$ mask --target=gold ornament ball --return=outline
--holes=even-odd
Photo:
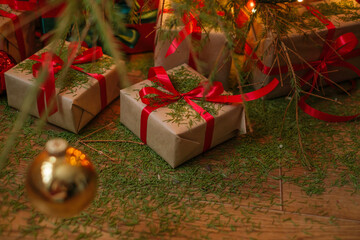
[[[63,139],[52,139],[46,143],[45,150],[37,156],[28,169],[25,186],[29,199],[38,210],[51,216],[58,217],[70,217],[80,213],[83,209],[87,207],[94,198],[96,194],[97,184],[97,176],[94,167],[88,159],[86,155],[79,150],[68,146],[67,142]]]

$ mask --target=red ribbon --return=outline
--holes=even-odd
[[[12,9],[18,11],[35,11],[47,5],[46,0],[26,0],[28,1],[22,0],[0,0],[0,4],[6,4]],[[63,10],[65,6],[65,3],[61,3],[54,5],[53,3],[47,11],[43,13],[42,18],[53,18],[58,16]]]
[[[184,28],[179,32],[177,37],[174,38],[169,47],[165,56],[166,57],[167,57],[175,52],[180,44],[190,35],[192,36],[192,39],[197,40],[201,40],[201,29],[195,17],[192,13],[186,14],[186,12],[183,16],[182,20],[184,24]],[[196,66],[193,54],[191,50],[190,49],[189,58],[189,64],[192,68],[196,69]],[[174,13],[173,9],[163,9],[160,13],[160,14],[165,13]]]
[[[156,83],[169,92],[170,93],[165,92],[153,87],[145,87],[140,90],[139,94],[143,103],[147,105],[143,109],[141,114],[140,137],[142,141],[146,144],[147,140],[147,126],[148,118],[152,111],[178,101],[182,98],[206,121],[205,142],[204,141],[203,151],[205,151],[211,147],[214,125],[214,117],[193,101],[194,100],[203,100],[216,103],[241,103],[244,101],[251,101],[262,97],[269,93],[278,85],[279,81],[275,79],[266,86],[253,92],[239,95],[221,95],[224,90],[221,82],[215,82],[210,86],[206,83],[201,85],[186,93],[179,93],[172,84],[164,68],[160,66],[156,67],[150,68],[148,75],[148,79]],[[153,95],[150,97],[147,95]]]
[[[315,109],[307,104],[306,101],[317,85],[319,78],[319,73],[326,77],[325,81],[327,81],[331,86],[332,84],[328,79],[328,73],[327,66],[331,65],[332,66],[344,67],[352,70],[360,76],[360,69],[345,61],[345,60],[360,56],[360,49],[355,49],[358,43],[358,40],[354,34],[350,32],[342,35],[333,42],[335,31],[336,29],[332,22],[330,21],[312,6],[304,5],[307,9],[327,27],[328,31],[324,45],[320,56],[320,60],[311,62],[307,64],[302,63],[291,65],[294,71],[309,69],[309,65],[317,71],[310,70],[302,79],[301,86],[304,85],[312,79],[311,88],[305,96],[301,97],[298,103],[299,107],[306,113],[311,116],[318,119],[329,122],[343,122],[352,120],[358,117],[360,114],[349,116],[340,116],[328,114]],[[271,68],[263,64],[258,57],[253,51],[251,47],[246,42],[245,47],[245,54],[251,57],[252,59],[257,61],[257,66],[264,74],[271,75],[276,75],[288,72],[288,68],[286,65],[271,69]]]
[[[6,4],[11,8],[14,10],[21,11],[32,11],[38,9],[38,4],[37,0],[26,0],[28,1],[20,0],[0,0],[0,4]]]
[[[20,52],[21,60],[25,59],[26,57],[26,51],[23,34],[21,26],[19,20],[18,16],[12,13],[9,13],[5,11],[0,9],[0,16],[2,16],[6,18],[10,18],[12,20],[14,27],[16,40],[17,40],[19,52]]]
[[[33,74],[36,78],[39,74],[41,69],[48,68],[48,74],[46,79],[40,88],[40,92],[37,99],[37,103],[39,115],[42,115],[45,109],[45,104],[44,97],[46,100],[46,104],[49,105],[50,101],[54,97],[56,92],[55,87],[55,74],[63,68],[64,62],[60,57],[56,55],[49,52],[44,52],[40,56],[34,55],[28,58],[32,60],[39,62],[32,65]],[[100,89],[101,109],[105,108],[107,104],[106,81],[104,76],[100,74],[94,73],[88,73],[84,71],[85,70],[73,64],[78,64],[89,63],[93,61],[97,60],[103,56],[102,47],[94,47],[89,49],[88,49],[81,54],[75,57],[73,62],[70,68],[79,71],[92,77],[96,79],[99,83]],[[77,43],[71,43],[69,46],[68,59],[72,58],[76,53]],[[56,105],[49,114],[50,115],[58,111]]]

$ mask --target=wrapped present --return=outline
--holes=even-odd
[[[46,47],[5,73],[5,80],[7,88],[7,92],[8,104],[15,108],[20,109],[23,103],[25,97],[36,80],[41,68],[47,68],[49,73],[43,84],[41,85],[39,94],[37,98],[37,104],[30,110],[30,114],[37,117],[41,116],[46,111],[51,112],[47,119],[48,122],[73,132],[76,133],[82,128],[104,108],[119,95],[118,78],[112,58],[103,54],[101,48],[99,47],[89,49],[81,48],[65,77],[65,82],[55,80],[61,73],[64,63],[63,59],[67,59],[70,52],[74,54],[77,44],[65,42],[65,44],[57,43],[56,52],[60,56],[49,53]],[[52,99],[56,99],[55,108],[50,109]]]
[[[227,46],[227,41],[225,35],[221,31],[215,30],[210,30],[206,33],[202,32],[197,22],[196,17],[189,13],[182,20],[185,26],[176,28],[169,28],[174,17],[173,10],[172,1],[168,0],[164,0],[159,4],[165,8],[159,8],[157,28],[154,55],[154,66],[162,66],[166,69],[170,69],[184,63],[188,64],[199,72],[208,77],[214,69],[215,73],[214,80],[222,82],[225,88],[228,88],[228,77],[230,72],[232,60]],[[195,53],[191,51],[192,42],[198,41],[205,38],[207,42],[202,46],[200,51]],[[175,36],[173,40],[166,37],[170,35]]]
[[[0,30],[1,34],[0,39],[0,50],[4,50],[18,62],[23,60],[37,51],[35,43],[35,28],[34,21],[30,21],[27,19],[31,18],[31,12],[25,11],[16,11],[12,9],[9,5],[5,4],[0,4]]]
[[[174,168],[205,151],[237,135],[246,133],[245,114],[242,102],[258,99],[272,90],[279,82],[274,79],[269,85],[257,91],[240,95],[231,95],[225,92],[220,82],[214,82],[211,86],[206,78],[185,64],[167,71],[162,66],[150,68],[148,79],[120,91],[120,121],[157,153]]]
[[[65,3],[63,3],[53,6],[50,8],[46,5],[49,5],[48,0],[38,0],[38,6],[41,7],[49,9],[48,11],[43,13],[41,17],[41,26],[42,34],[46,34],[53,30],[55,28],[56,24],[56,18],[61,15],[64,10],[65,6]]]
[[[157,13],[159,4],[159,0],[135,0],[131,9],[125,1],[119,1],[118,3],[121,7],[122,12],[127,15],[127,21],[126,28],[122,31],[115,34],[116,38],[118,39],[121,46],[122,51],[130,54],[153,51],[154,47],[155,32]]]
[[[311,85],[322,86],[334,82],[338,82],[355,78],[359,76],[360,70],[355,70],[360,68],[360,45],[358,41],[360,39],[359,4],[354,1],[330,0],[332,1],[317,1],[309,5],[294,5],[300,15],[304,15],[308,25],[313,26],[313,30],[302,32],[290,28],[290,33],[280,39],[289,49],[287,53],[291,62],[292,68],[297,76],[303,80],[299,83],[304,90],[309,90]],[[257,89],[266,84],[275,77],[283,82],[271,93],[266,96],[267,99],[288,95],[293,89],[293,84],[291,83],[292,73],[287,63],[288,61],[284,53],[278,54],[274,40],[277,37],[271,32],[265,32],[261,22],[257,22],[251,30],[245,49],[246,55],[252,58],[254,64],[252,70],[252,82]],[[337,13],[331,14],[330,8],[336,8]],[[266,37],[259,40],[260,36],[265,33]],[[323,14],[322,9],[328,9]],[[314,78],[318,82],[313,82]]]

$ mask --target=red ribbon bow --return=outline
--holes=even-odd
[[[224,91],[223,87],[221,82],[215,82],[210,87],[207,83],[201,85],[186,93],[179,93],[172,84],[164,68],[160,66],[158,67],[154,67],[149,69],[148,79],[156,83],[169,92],[170,93],[165,92],[153,87],[145,87],[140,90],[139,94],[142,102],[148,106],[143,108],[141,115],[140,136],[141,140],[146,144],[147,139],[147,124],[148,118],[152,111],[177,101],[183,98],[206,122],[205,142],[204,143],[203,151],[205,151],[211,147],[212,138],[214,126],[214,117],[193,101],[194,100],[203,100],[216,103],[241,103],[244,101],[249,101],[257,99],[269,93],[278,85],[279,81],[275,79],[266,86],[253,92],[239,95],[221,95]],[[151,97],[147,96],[151,94]]]
[[[311,84],[311,88],[305,96],[301,97],[298,103],[299,107],[306,113],[311,116],[318,119],[329,122],[343,122],[352,120],[358,117],[360,114],[349,116],[340,116],[328,114],[313,108],[305,102],[315,88],[318,82],[320,73],[326,77],[325,81],[332,85],[331,81],[328,80],[328,71],[327,69],[329,65],[343,67],[347,68],[352,70],[360,76],[360,69],[344,60],[360,56],[360,49],[355,49],[358,44],[358,40],[354,34],[350,32],[342,35],[333,42],[335,31],[336,29],[332,22],[330,21],[317,10],[313,7],[308,5],[304,5],[307,9],[327,27],[328,31],[325,44],[324,45],[319,60],[311,62],[308,65],[304,63],[291,65],[294,71],[309,69],[310,64],[316,71],[311,70],[303,77],[302,86],[313,79]],[[285,65],[278,68],[271,68],[263,64],[258,57],[253,51],[251,47],[246,43],[245,46],[245,53],[253,59],[257,61],[257,66],[264,74],[275,75],[288,72],[289,71],[288,66]]]
[[[55,74],[63,68],[64,62],[60,57],[56,55],[49,52],[44,52],[40,56],[34,55],[28,58],[32,60],[39,62],[32,65],[33,72],[33,76],[38,77],[41,69],[48,69],[48,73],[47,77],[44,82],[40,88],[40,92],[37,99],[37,103],[39,115],[42,115],[45,109],[45,103],[44,98],[46,98],[46,104],[49,105],[51,100],[55,95],[56,92],[55,87]],[[82,54],[76,56],[70,68],[79,71],[92,77],[98,80],[100,88],[101,108],[105,108],[107,104],[106,83],[105,77],[103,75],[94,73],[88,73],[84,71],[85,70],[73,64],[78,64],[89,63],[95,61],[99,59],[103,56],[102,47],[94,47],[84,51]],[[77,48],[77,43],[70,43],[68,53],[68,59],[72,58],[76,54],[75,51]],[[48,115],[51,115],[57,111],[57,107],[55,106]]]

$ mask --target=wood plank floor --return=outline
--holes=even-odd
[[[350,239],[360,239],[360,193],[353,193],[353,188],[349,186],[338,187],[331,185],[336,178],[336,169],[328,170],[329,174],[324,183],[326,187],[325,191],[321,194],[308,195],[296,184],[284,180],[286,176],[304,174],[304,167],[296,167],[286,170],[279,167],[271,172],[267,182],[263,182],[263,192],[256,195],[250,195],[246,198],[240,199],[233,197],[231,203],[220,199],[217,195],[207,194],[205,199],[201,200],[202,208],[192,210],[195,217],[191,220],[167,223],[174,232],[169,231],[163,234],[160,233],[164,223],[161,215],[155,211],[149,215],[139,213],[138,220],[135,224],[125,224],[120,222],[115,227],[122,234],[112,235],[114,226],[105,225],[100,228],[91,224],[81,231],[85,233],[94,231],[99,234],[93,239],[216,239]],[[2,215],[0,219],[0,239],[10,240],[15,239],[59,239],[54,232],[54,222],[59,220],[51,218],[45,218],[39,223],[42,227],[37,234],[23,234],[31,224],[33,212],[28,209],[6,209],[2,204],[0,208],[2,213],[7,212],[6,216]],[[119,117],[120,110],[119,99],[117,99],[90,124],[95,129]],[[63,238],[72,239],[92,239],[86,235],[79,235],[78,231],[68,229]],[[211,154],[226,154],[219,151],[231,151],[231,143],[228,148],[215,149],[209,154],[204,154],[198,161],[211,161]],[[27,163],[16,163],[18,167],[17,181],[23,181],[27,165]],[[0,199],[6,195],[11,197],[15,201],[27,202],[26,197],[0,192]],[[138,72],[130,72],[129,77],[132,82],[140,81],[143,76]],[[47,124],[48,129],[58,129]],[[1,142],[6,138],[1,134]],[[175,213],[178,209],[169,209]],[[15,163],[16,158],[9,161]],[[38,232],[32,229],[27,231]],[[182,200],[186,205],[187,200]],[[96,217],[91,220],[96,222]],[[7,189],[3,185],[1,189]],[[243,186],[245,192],[247,186]]]

